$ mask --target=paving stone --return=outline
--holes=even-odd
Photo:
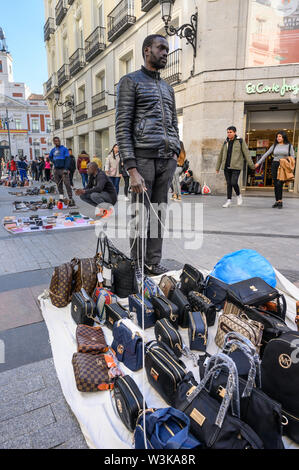
[[[13,438],[10,440],[6,442],[0,444],[0,449],[4,449],[9,450],[16,449],[20,450],[21,449],[32,449],[32,445],[31,440],[29,436],[23,436],[19,438]]]
[[[59,446],[72,438],[77,436],[78,432],[80,432],[80,428],[78,423],[70,419],[66,419],[62,422],[56,422],[42,428],[38,431],[29,434],[32,444],[32,449],[47,449]]]
[[[42,376],[37,375],[32,377],[32,375],[26,379],[22,380],[18,380],[11,382],[5,386],[1,387],[1,400],[4,402],[8,402],[13,400],[17,400],[18,398],[26,395],[32,392],[46,388]]]
[[[24,405],[25,411],[32,411],[47,405],[53,404],[62,395],[62,391],[60,385],[55,386],[46,388],[29,394],[24,397]],[[56,416],[56,420],[58,420]],[[53,406],[52,409],[53,411]]]
[[[81,436],[77,436],[66,442],[56,447],[56,449],[89,449],[89,448],[82,434]]]
[[[25,413],[26,412],[24,400],[21,396],[18,400],[16,400],[10,401],[5,403],[1,401],[0,404],[0,422],[6,421],[13,418],[21,415]]]
[[[51,404],[51,408],[56,419],[58,421],[64,420],[66,418],[72,419],[76,422],[78,421],[77,420],[71,409],[63,396],[61,390],[61,398],[57,397],[55,401]]]
[[[18,289],[8,292],[0,293],[0,331],[2,331],[34,323],[41,322],[43,319],[40,311],[35,302],[35,300],[30,289],[28,287],[23,289]],[[24,270],[28,269],[25,265]]]
[[[0,373],[0,382],[1,392],[3,386],[17,381],[26,380],[32,376],[34,377],[37,375],[43,376],[44,382],[45,385],[49,385],[47,381],[44,374],[53,374],[57,377],[54,366],[53,359],[48,359],[28,364],[21,367],[10,370]],[[50,380],[53,378],[51,376]],[[50,386],[52,383],[50,381]]]
[[[55,422],[55,418],[53,414],[50,405],[39,409],[0,423],[0,443],[8,441],[13,438],[28,434],[30,432],[35,432],[46,426],[51,424]]]

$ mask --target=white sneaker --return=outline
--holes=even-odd
[[[243,204],[243,200],[242,195],[238,195],[240,196],[237,196],[237,205],[240,206]]]
[[[228,200],[227,201],[222,207],[224,208],[227,208],[231,206],[232,201],[230,199]]]
[[[125,197],[124,199],[125,201],[129,201],[131,200],[127,197]]]

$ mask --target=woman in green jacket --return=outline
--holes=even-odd
[[[237,197],[237,205],[240,206],[243,202],[238,183],[239,177],[244,165],[244,159],[246,160],[248,165],[251,169],[255,168],[248,148],[243,139],[237,137],[237,130],[233,125],[227,129],[227,138],[222,147],[216,166],[216,173],[219,174],[220,169],[224,170],[227,186],[227,202],[222,206],[226,208],[230,207],[232,202],[232,192],[234,188]]]

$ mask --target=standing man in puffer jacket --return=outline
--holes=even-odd
[[[158,204],[167,204],[169,190],[177,165],[177,161],[180,150],[180,143],[174,91],[172,87],[162,80],[159,71],[166,67],[169,51],[169,44],[165,37],[155,34],[147,37],[144,41],[142,51],[145,63],[140,70],[125,76],[120,80],[117,93],[116,122],[116,138],[125,170],[129,172],[132,195],[132,202],[135,203],[139,194],[139,201],[144,200],[148,218],[148,227],[152,229],[147,232],[145,262],[145,274],[150,275],[160,275],[168,270],[161,265],[163,234],[161,224],[150,207],[150,203],[154,204],[156,210]],[[137,263],[137,279],[141,277],[141,245],[136,238],[131,243],[131,256]],[[165,211],[160,206],[158,214],[161,220],[165,219]]]
[[[53,140],[55,147],[51,151],[49,155],[49,160],[53,163],[54,167],[54,180],[56,184],[58,189],[59,197],[62,201],[64,198],[64,194],[63,183],[64,183],[68,195],[69,203],[69,207],[74,207],[75,205],[73,198],[72,188],[70,182],[70,158],[68,149],[66,147],[62,146],[59,138],[55,137]]]

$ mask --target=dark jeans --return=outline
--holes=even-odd
[[[238,183],[239,178],[241,171],[242,170],[237,170],[225,169],[224,172],[227,184],[227,197],[228,199],[232,199],[232,190],[234,189],[237,196],[241,195],[240,194],[240,189]]]
[[[119,194],[119,187],[120,181],[120,177],[110,177],[110,179],[114,186],[116,190],[117,194]]]
[[[106,192],[103,192],[99,193],[95,192],[90,194],[85,195],[85,194],[80,196],[80,199],[85,202],[95,207],[97,207],[99,204],[106,203],[113,205],[112,200],[110,194]]]
[[[276,202],[278,201],[282,201],[283,197],[283,182],[277,179],[277,174],[280,163],[279,161],[272,161],[271,171],[274,184],[274,187]]]
[[[45,177],[47,182],[51,181],[50,180],[51,173],[51,169],[45,169]]]
[[[166,215],[166,211],[162,208],[158,212],[157,205],[162,203],[166,206],[168,199],[168,193],[178,162],[174,159],[159,159],[141,158],[137,157],[137,170],[144,179],[149,199],[154,206],[154,208],[164,225]],[[146,210],[147,222],[147,233],[145,245],[146,254],[145,255],[145,264],[149,265],[161,263],[162,255],[163,233],[161,224],[150,207],[147,197],[144,194],[144,202]],[[135,240],[130,237],[131,255],[132,259],[138,262],[140,268],[141,267],[142,253],[142,238],[138,235]],[[137,193],[132,193],[132,204],[136,203],[137,197]],[[139,194],[139,201],[142,203],[143,194]],[[134,230],[138,223],[137,221],[131,225]],[[140,209],[140,220],[142,216],[142,206]],[[133,216],[136,217],[136,212]]]
[[[81,173],[82,182],[84,189],[87,186],[88,182],[88,174],[86,173]]]
[[[127,198],[128,196],[128,194],[130,182],[130,177],[128,176],[123,176],[124,182],[125,184],[124,189],[124,193]]]
[[[72,170],[70,170],[70,181],[71,187],[73,187],[73,183],[74,171]]]
[[[63,195],[63,184],[65,185],[69,199],[72,199],[73,197],[72,191],[70,183],[69,173],[64,173],[64,169],[54,169],[54,180],[57,186],[59,195]]]

